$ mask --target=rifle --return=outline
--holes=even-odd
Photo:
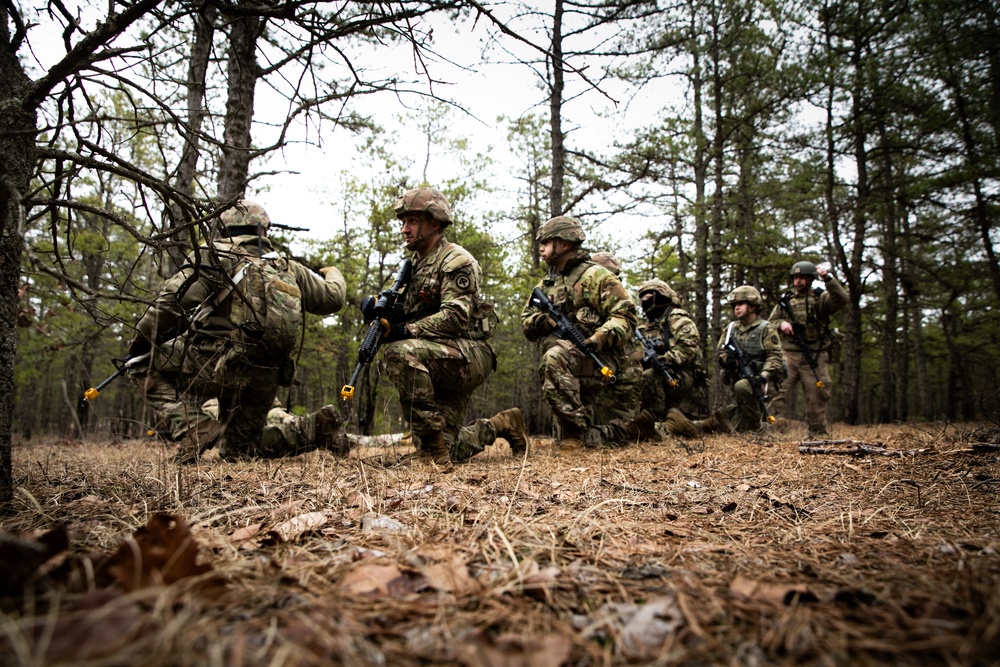
[[[779,301],[780,306],[786,312],[793,329],[792,339],[795,345],[800,349],[813,373],[816,381],[815,386],[820,389],[824,387],[823,381],[819,378],[817,369],[818,363],[814,357],[806,339],[805,334],[804,326],[796,321],[789,302],[789,295],[785,294]]]
[[[670,372],[668,367],[659,355],[657,351],[657,341],[645,337],[638,328],[635,328],[635,335],[638,341],[642,344],[644,350],[643,365],[651,365],[656,371],[662,375],[670,386],[674,387],[678,386],[679,382]]]
[[[762,391],[759,383],[751,368],[745,353],[733,337],[732,332],[736,322],[729,323],[724,344],[724,349],[731,358],[737,361],[737,374],[739,378],[747,380],[761,408],[764,421],[772,425],[776,420],[768,411],[766,403],[766,397]]]
[[[114,373],[95,387],[87,389],[84,393],[83,400],[88,402],[98,397],[100,391],[117,378],[127,372],[139,366],[143,361],[147,361],[150,356],[151,352],[149,352],[129,358],[125,360],[119,365]]]
[[[390,330],[390,319],[394,314],[399,297],[403,294],[411,281],[412,261],[408,258],[403,261],[391,286],[379,293],[378,298],[373,308],[374,316],[358,352],[358,362],[348,383],[342,387],[340,394],[344,400],[352,400],[355,392],[355,384],[364,366],[372,362]]]
[[[557,307],[553,304],[539,287],[535,287],[530,298],[530,304],[546,312],[556,323],[554,333],[560,338],[569,341],[575,345],[577,349],[589,357],[598,367],[601,373],[609,382],[613,383],[617,380],[614,371],[600,360],[591,348],[586,345],[584,336]]]

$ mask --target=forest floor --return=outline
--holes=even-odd
[[[448,468],[399,459],[410,450],[403,446],[355,451],[344,460],[321,451],[279,461],[225,463],[210,452],[200,464],[180,467],[170,462],[168,448],[154,442],[29,442],[14,445],[14,504],[0,519],[0,662],[21,665],[480,665],[489,667],[642,664],[727,665],[987,665],[1000,663],[1000,428],[970,424],[834,428],[834,437],[856,442],[830,445],[837,453],[800,453],[803,430],[763,438],[715,437],[699,442],[672,441],[568,455],[557,453],[550,439],[534,438],[529,456],[515,458],[503,441],[464,464]]]

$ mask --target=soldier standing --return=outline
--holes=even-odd
[[[635,422],[626,422],[634,417],[638,404],[641,375],[641,352],[633,335],[637,318],[635,305],[617,277],[605,267],[592,261],[589,253],[581,247],[585,237],[581,222],[569,216],[558,216],[547,221],[540,227],[536,237],[541,257],[549,267],[549,274],[537,285],[548,298],[586,338],[585,344],[615,370],[616,382],[610,384],[598,376],[594,361],[571,343],[554,336],[555,323],[549,315],[538,310],[528,301],[521,314],[522,329],[527,339],[538,342],[542,349],[540,372],[543,392],[559,427],[561,450],[570,451],[589,446],[617,445],[639,437]],[[648,422],[652,427],[652,415],[640,415]]]
[[[218,444],[221,458],[232,460],[247,457],[281,457],[324,447],[339,456],[348,454],[335,405],[282,425],[267,425],[267,416],[280,386],[290,386],[294,375],[293,352],[303,325],[303,311],[324,316],[341,310],[345,296],[345,280],[336,267],[324,267],[322,278],[305,267],[276,253],[267,237],[271,221],[263,206],[243,199],[220,214],[218,237],[208,248],[199,248],[186,266],[170,278],[136,326],[136,335],[128,348],[130,357],[151,353],[149,368],[133,375],[179,448],[175,460],[184,463],[194,462],[207,449]],[[208,399],[219,399],[216,415],[201,408]]]
[[[707,378],[701,337],[691,316],[681,305],[680,297],[665,281],[653,279],[640,284],[638,293],[643,316],[638,325],[639,332],[654,348],[663,366],[670,374],[670,380],[651,363],[643,370],[642,393],[642,406],[659,419],[665,419],[670,408],[676,408],[688,414],[703,415],[707,407]]]
[[[828,435],[826,407],[830,397],[830,322],[832,315],[844,307],[849,299],[847,292],[827,270],[807,261],[798,261],[791,268],[792,291],[783,296],[781,302],[771,311],[770,320],[780,331],[783,354],[788,370],[788,378],[771,406],[776,414],[783,414],[797,384],[801,384],[805,398],[809,438]],[[828,289],[811,288],[816,279],[822,279]]]
[[[465,412],[473,391],[485,382],[495,370],[495,353],[487,340],[494,334],[497,321],[492,305],[482,300],[480,293],[481,269],[475,258],[462,247],[447,240],[443,232],[452,222],[451,208],[445,196],[437,190],[427,186],[406,191],[396,202],[395,209],[406,248],[412,253],[412,278],[402,303],[402,321],[392,323],[383,351],[388,373],[397,388],[404,418],[409,420],[418,455],[439,464],[463,461],[481,451],[498,437],[506,439],[515,455],[526,452],[528,444],[520,409],[514,408],[463,427]]]

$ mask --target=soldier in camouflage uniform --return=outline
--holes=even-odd
[[[644,317],[639,321],[638,330],[650,342],[655,343],[657,353],[677,384],[671,385],[664,375],[650,364],[643,372],[642,393],[642,406],[660,419],[665,419],[670,408],[677,408],[688,414],[703,415],[707,406],[707,378],[701,339],[696,326],[689,313],[681,307],[680,297],[665,281],[653,279],[639,285],[638,294]]]
[[[599,376],[592,360],[568,341],[558,339],[553,333],[555,322],[528,302],[521,313],[522,329],[527,339],[538,342],[543,350],[540,371],[543,392],[557,422],[560,432],[560,449],[573,450],[585,446],[616,446],[635,439],[647,419],[652,426],[653,416],[645,414],[638,424],[633,420],[638,404],[642,354],[634,337],[634,328],[637,320],[635,305],[616,276],[606,268],[592,261],[589,253],[581,247],[585,236],[580,222],[572,217],[559,216],[542,224],[537,235],[541,257],[549,267],[549,275],[537,285],[548,298],[587,338],[586,343],[603,361],[615,370],[617,381],[610,385]]]
[[[409,422],[419,455],[438,464],[464,461],[494,442],[497,437],[505,438],[515,454],[525,454],[528,444],[520,409],[514,408],[463,427],[465,413],[473,390],[483,384],[495,370],[495,355],[488,341],[494,332],[497,320],[493,307],[480,297],[481,266],[469,252],[445,238],[444,231],[452,221],[450,205],[441,192],[428,186],[407,191],[396,201],[395,210],[406,247],[412,254],[412,278],[402,302],[402,321],[393,322],[383,349],[388,373],[397,388],[404,416]],[[362,304],[363,312],[375,304],[367,301]]]
[[[791,275],[793,291],[784,297],[792,312],[788,313],[781,304],[775,306],[770,315],[770,321],[780,330],[784,357],[788,368],[788,379],[771,405],[776,414],[783,414],[797,384],[801,383],[806,403],[806,416],[810,437],[828,435],[826,406],[830,398],[829,353],[831,316],[846,305],[849,299],[847,292],[825,268],[817,268],[812,262],[802,261],[793,264]],[[803,352],[795,342],[793,324],[800,327],[817,366],[815,370],[810,367]],[[815,279],[822,279],[828,289],[811,288]]]
[[[255,339],[266,339],[266,333],[250,326],[269,319],[260,309],[287,303],[285,328],[296,332],[301,325],[302,311],[324,316],[339,311],[345,300],[345,282],[338,268],[322,268],[323,279],[304,266],[275,254],[267,235],[271,220],[261,205],[242,199],[220,215],[220,237],[209,248],[201,248],[179,272],[167,280],[157,298],[136,326],[136,335],[129,347],[129,357],[151,352],[151,362],[147,370],[133,374],[174,441],[180,442],[176,460],[187,464],[218,443],[220,456],[229,460],[245,457],[279,457],[321,448],[346,456],[337,408],[331,405],[300,419],[294,428],[281,428],[265,423],[279,387],[290,385],[295,370],[291,352],[277,358]],[[284,291],[283,300],[261,303],[252,297],[251,285],[237,277],[248,256],[274,261],[288,279],[277,283]],[[218,414],[214,416],[202,409],[203,402],[218,398]]]
[[[786,374],[786,370],[777,331],[773,325],[758,315],[763,308],[763,301],[758,290],[751,286],[736,287],[726,298],[733,309],[736,320],[733,324],[732,335],[750,362],[751,370],[762,385],[777,390]],[[670,409],[665,426],[670,433],[684,437],[695,437],[712,432],[730,432],[730,422],[737,432],[755,432],[762,428],[763,413],[749,382],[736,376],[737,364],[735,359],[731,359],[725,349],[728,325],[717,345],[719,367],[724,370],[724,382],[733,386],[733,397],[735,402],[719,410],[706,420],[689,421],[680,410]]]

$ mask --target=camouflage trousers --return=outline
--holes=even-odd
[[[815,355],[817,366],[815,373],[807,362],[804,354],[798,351],[785,350],[783,354],[788,368],[788,375],[782,386],[782,390],[772,402],[771,409],[776,416],[789,416],[785,414],[797,385],[801,384],[805,398],[806,418],[810,436],[828,434],[826,407],[830,397],[829,354],[825,351],[821,351]],[[821,388],[816,386],[817,379],[825,385]]]
[[[278,369],[252,363],[226,345],[193,346],[183,341],[155,354],[149,371],[133,376],[173,440],[180,441],[193,434],[220,433],[215,441],[223,458],[250,456],[273,458],[301,453],[314,448],[314,426],[311,416],[296,418],[295,422],[268,424],[267,418],[279,389]],[[211,399],[217,399],[219,405],[214,410],[203,405]]]
[[[495,369],[495,356],[488,342],[463,339],[448,340],[448,344],[424,339],[405,339],[383,346],[387,372],[397,390],[404,418],[409,422],[415,446],[424,439],[442,432],[453,462],[464,460],[481,451],[496,439],[495,429],[487,419],[480,419],[464,427],[465,414],[473,391],[487,381]]]
[[[759,430],[763,425],[764,413],[748,380],[740,379],[732,386],[734,403],[727,406],[727,416],[736,432],[751,432]]]
[[[630,420],[638,408],[642,375],[641,352],[621,359],[615,370],[616,381],[610,384],[602,379],[593,361],[583,354],[567,341],[558,340],[542,356],[539,372],[541,379],[543,393],[555,418],[561,427],[573,429],[580,433],[586,432],[591,426],[605,424],[613,419]],[[604,359],[605,363],[613,364],[614,360]]]
[[[671,386],[663,376],[653,368],[644,369],[641,390],[641,407],[650,412],[660,420],[665,420],[670,409],[675,407],[693,418],[703,416],[707,413],[707,386],[703,383],[697,383],[695,371],[691,369],[671,369],[671,373],[678,382],[677,386]]]

